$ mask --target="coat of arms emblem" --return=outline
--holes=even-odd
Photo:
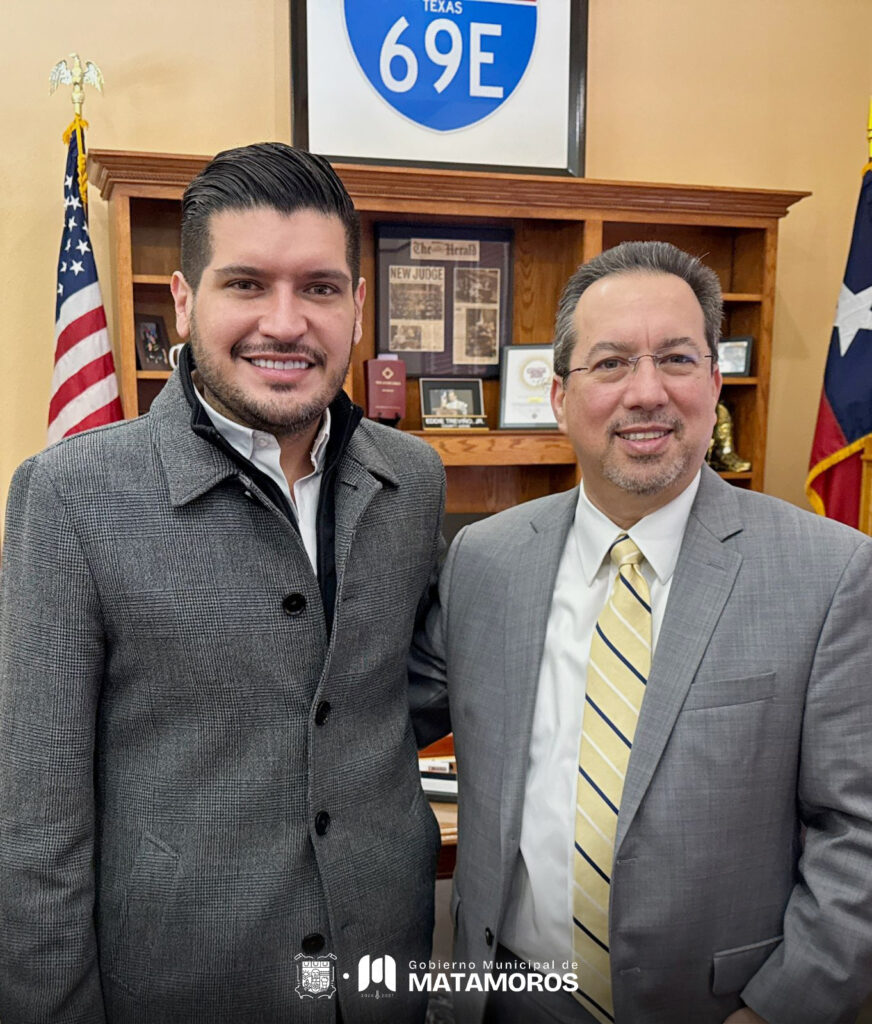
[[[295,958],[297,966],[297,984],[295,990],[300,998],[325,999],[331,999],[336,991],[334,979],[335,962],[336,958],[334,954],[328,954],[317,958],[309,957],[303,954],[298,954]]]

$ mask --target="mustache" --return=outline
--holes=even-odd
[[[611,422],[607,429],[610,434],[626,431],[635,427],[648,427],[652,422],[669,429],[678,434],[683,428],[683,420],[673,417],[653,417],[649,415],[639,414]]]
[[[266,356],[291,358],[299,356],[309,359],[312,363],[318,366],[324,365],[325,358],[322,352],[305,344],[294,342],[280,342],[276,341],[266,345],[254,345],[238,342],[231,348],[231,356],[248,359]]]

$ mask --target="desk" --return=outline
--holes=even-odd
[[[457,834],[457,804],[453,802],[439,802],[430,800],[430,805],[439,824],[442,844],[440,849],[437,867],[437,879],[447,879],[452,878],[456,861]]]

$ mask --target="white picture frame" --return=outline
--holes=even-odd
[[[413,119],[391,105],[400,101],[381,86],[358,56],[363,50],[359,38],[352,39],[353,24],[342,0],[290,0],[293,133],[293,144],[327,156],[332,162],[395,163],[584,175],[588,0],[463,0],[459,4],[440,2],[441,11],[425,17],[451,22],[448,6],[466,10],[456,17],[458,48],[471,68],[461,65],[473,91],[472,53],[480,54],[479,88],[503,88],[484,84],[499,75],[499,50],[493,60],[488,47],[498,48],[508,36],[470,40],[470,18],[499,21],[502,6],[536,11],[536,27],[532,50],[520,78],[495,109],[475,122],[456,128],[434,129]],[[424,82],[424,70],[440,71],[428,60],[422,10],[421,0],[384,0],[376,11],[390,6],[389,18],[408,15],[408,30],[401,31],[389,48],[411,51],[412,63],[387,64],[395,81],[414,64]],[[434,48],[441,53],[448,50],[451,34],[443,28]],[[383,69],[385,65],[374,58],[379,38],[369,42],[364,56]],[[432,103],[439,99],[434,83]]]
[[[553,375],[553,347],[537,345],[511,345],[502,349],[499,429],[557,430],[557,423],[550,401],[550,394]]]

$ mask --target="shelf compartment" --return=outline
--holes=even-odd
[[[437,451],[446,466],[466,466],[470,467],[493,466],[575,466],[575,455],[570,443],[564,435],[556,431],[539,432],[521,431],[469,431],[444,432],[428,431],[413,431],[414,436],[421,438]]]
[[[169,276],[179,268],[179,255],[181,212],[181,204],[176,200],[149,199],[133,197],[130,201],[131,212],[130,219],[133,275],[160,276]]]

